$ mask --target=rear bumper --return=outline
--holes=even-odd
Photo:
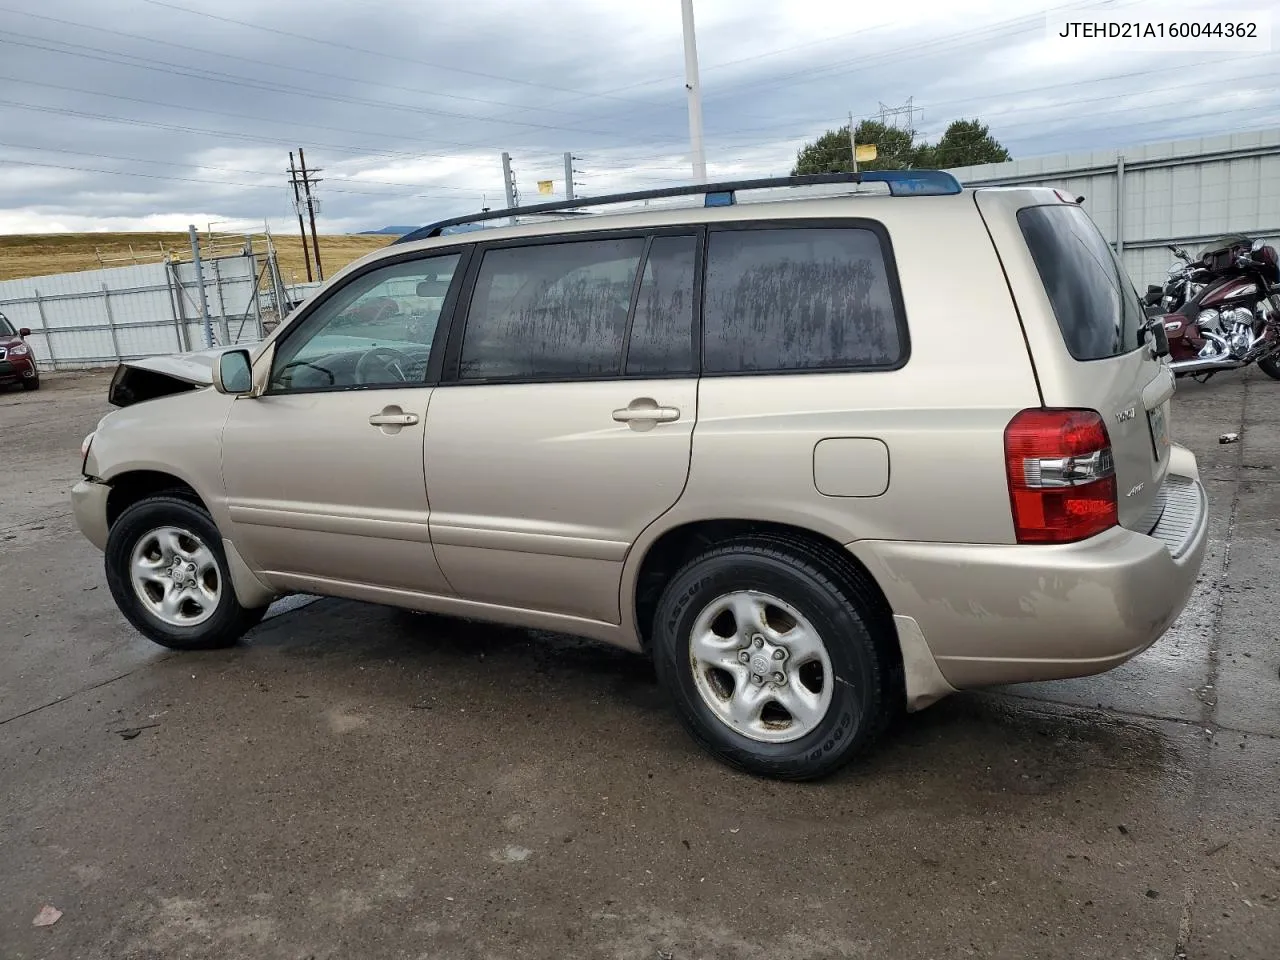
[[[100,550],[105,550],[108,534],[107,511],[107,500],[110,489],[106,484],[82,478],[73,488],[71,492],[72,507],[76,522],[83,535]]]
[[[1150,536],[1117,527],[1084,542],[1060,546],[943,544],[860,541],[848,546],[878,580],[899,620],[910,617],[918,626],[942,678],[955,689],[1062,678],[1102,673],[1141,653],[1168,629],[1185,605],[1199,573],[1207,541],[1208,501],[1191,463],[1191,476],[1171,475],[1166,481],[1169,502]]]

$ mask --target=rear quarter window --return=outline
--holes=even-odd
[[[1072,357],[1083,362],[1127,354],[1140,346],[1145,316],[1139,297],[1120,261],[1086,213],[1078,206],[1064,204],[1023,208],[1016,217],[1050,302],[1065,343]]]

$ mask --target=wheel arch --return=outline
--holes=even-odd
[[[662,531],[644,549],[631,576],[627,579],[628,593],[624,603],[624,616],[630,616],[635,636],[642,649],[649,649],[653,617],[661,591],[672,576],[692,558],[709,547],[734,537],[753,536],[790,541],[832,557],[845,574],[857,582],[870,600],[879,636],[894,641],[887,644],[894,660],[901,666],[903,655],[897,637],[892,608],[884,592],[870,571],[838,541],[829,536],[806,527],[793,524],[742,518],[721,518],[686,522]]]
[[[189,482],[173,473],[154,469],[130,469],[118,473],[105,481],[110,489],[106,505],[108,530],[114,524],[121,514],[131,506],[148,498],[160,495],[176,496],[194,503],[209,513],[209,505]]]

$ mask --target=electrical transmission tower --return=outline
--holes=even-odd
[[[320,199],[313,193],[312,188],[323,181],[314,175],[322,171],[317,168],[307,169],[304,152],[300,146],[298,152],[299,166],[295,167],[293,152],[290,152],[290,184],[293,191],[295,211],[298,217],[303,249],[303,256],[307,266],[307,274],[309,283],[313,279],[310,259],[308,255],[306,231],[303,220],[303,209],[304,205],[310,222],[311,234],[311,244],[314,255],[316,274],[315,278],[322,281],[324,277],[315,218],[320,209]]]
[[[913,97],[909,97],[904,105],[897,107],[891,107],[881,102],[879,106],[880,121],[883,126],[897,129],[914,130],[915,113],[913,105]],[[900,125],[905,119],[905,126]]]

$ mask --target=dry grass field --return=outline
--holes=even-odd
[[[129,264],[130,248],[140,262],[158,262],[162,246],[188,260],[191,248],[186,233],[123,233],[46,234],[42,235],[0,235],[0,280],[38,276],[102,268],[98,258],[126,258],[104,266],[122,266]],[[320,237],[321,259],[327,276],[366,253],[386,245],[394,238],[386,235],[334,235]],[[286,282],[305,282],[307,278],[300,236],[274,236],[282,273]],[[256,251],[265,251],[265,238],[259,234],[254,238]],[[230,251],[225,240],[219,240],[219,249]]]

